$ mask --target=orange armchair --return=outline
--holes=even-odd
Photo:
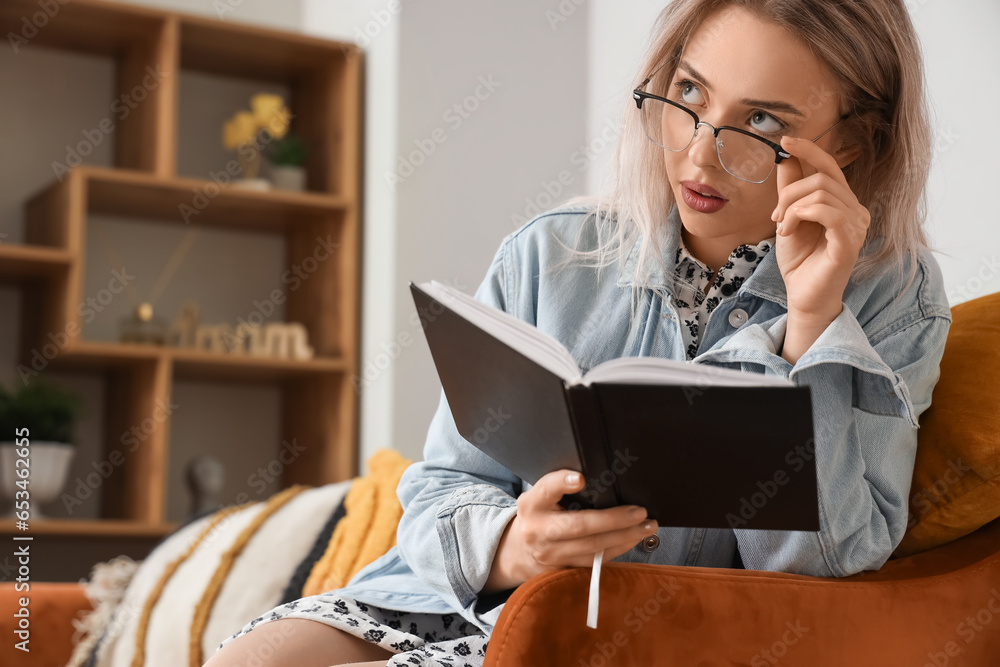
[[[1000,292],[956,305],[931,405],[922,416],[911,494],[910,524],[896,555],[879,570],[838,579],[758,571],[608,563],[602,573],[598,628],[586,627],[589,567],[553,572],[528,580],[509,597],[490,640],[485,665],[593,667],[608,665],[677,665],[765,667],[775,665],[841,666],[1000,667],[1000,485],[1000,320]]]
[[[508,600],[489,643],[485,666],[601,667],[615,665],[794,666],[821,667],[960,666],[993,667],[1000,664],[1000,518],[971,535],[923,553],[887,562],[882,569],[836,580],[762,571],[607,563],[601,574],[600,610],[596,630],[586,627],[589,568],[577,568],[540,575],[519,586]]]

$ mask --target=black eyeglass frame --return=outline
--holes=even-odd
[[[643,100],[649,98],[669,104],[689,114],[693,119],[695,124],[692,134],[692,141],[699,126],[706,125],[712,129],[718,155],[718,135],[721,130],[730,130],[748,136],[765,144],[775,152],[775,165],[779,164],[785,159],[792,157],[780,145],[749,131],[730,126],[715,127],[708,123],[701,121],[695,112],[676,102],[642,90],[642,88],[648,84],[652,77],[650,75],[632,93],[638,109],[641,111]],[[811,141],[816,142],[850,116],[852,112],[845,112],[836,123]],[[763,183],[771,174],[770,170],[762,181],[751,181],[735,174],[733,176],[751,183]],[[691,140],[684,149],[672,149],[656,144],[674,152],[681,152],[691,145]]]

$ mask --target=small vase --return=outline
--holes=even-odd
[[[28,467],[17,466],[18,451],[21,447],[12,442],[0,442],[0,489],[5,497],[13,501],[23,500],[24,493],[19,498],[18,493],[26,490],[29,500],[28,516],[30,520],[46,518],[39,506],[56,499],[64,486],[75,450],[72,444],[41,441],[32,441],[28,446]],[[7,517],[15,517],[17,512],[24,512],[22,507],[19,511],[16,502]],[[28,470],[28,476],[24,478],[18,476],[17,469]],[[22,479],[28,480],[25,489],[15,483]]]
[[[303,191],[306,189],[306,171],[304,167],[287,165],[270,165],[270,175],[275,187],[282,190]]]

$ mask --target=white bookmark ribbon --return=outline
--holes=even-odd
[[[592,568],[588,604],[587,626],[596,629],[599,603],[599,586],[601,569],[603,557],[603,550],[595,554]]]

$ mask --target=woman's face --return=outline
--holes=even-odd
[[[841,114],[838,108],[839,87],[829,70],[797,39],[780,27],[762,21],[737,8],[727,7],[709,16],[689,39],[668,89],[649,91],[679,102],[696,113],[701,120],[715,127],[726,125],[751,131],[777,144],[783,134],[812,140],[837,122]],[[670,186],[675,196],[687,238],[702,247],[721,243],[727,252],[741,243],[756,243],[775,234],[775,224],[770,218],[777,203],[777,165],[763,183],[751,183],[738,179],[722,167],[711,130],[703,125],[689,146],[681,152],[663,151]],[[728,200],[716,211],[720,200],[706,200],[685,192],[686,183],[708,185]],[[834,134],[824,135],[816,144],[830,152]],[[804,176],[813,172],[804,164]]]

